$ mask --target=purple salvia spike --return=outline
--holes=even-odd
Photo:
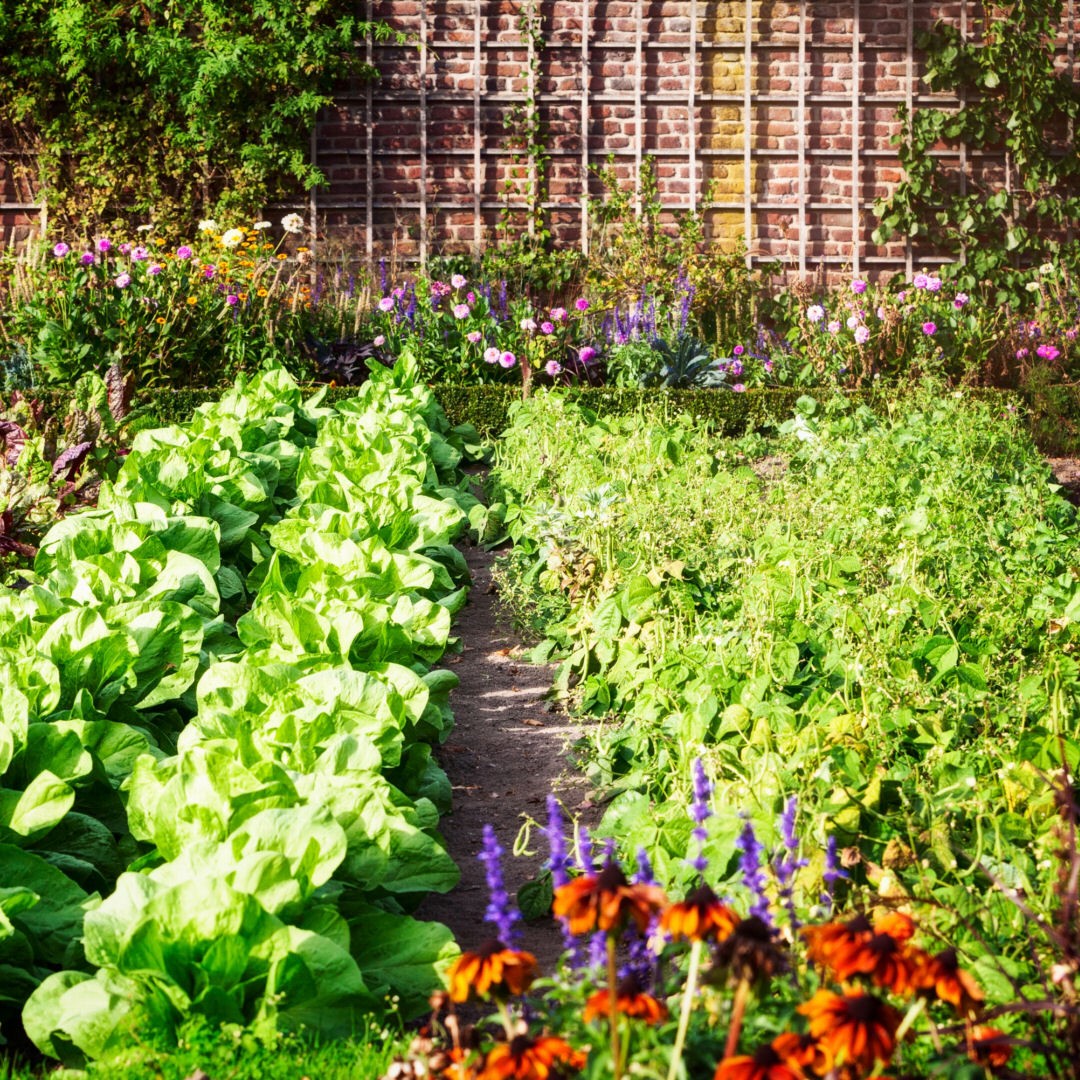
[[[548,794],[547,799],[547,827],[545,831],[548,841],[550,854],[547,868],[551,871],[553,888],[558,888],[568,883],[570,879],[568,871],[571,861],[567,847],[560,804],[554,794]]]
[[[493,827],[486,823],[483,829],[483,848],[477,857],[485,864],[486,882],[489,892],[489,901],[485,914],[485,921],[492,923],[497,928],[499,940],[506,946],[512,945],[519,934],[515,924],[521,920],[520,912],[514,907],[506,890],[501,867],[501,858],[504,852],[498,841]]]
[[[704,852],[708,839],[708,830],[705,823],[712,815],[710,804],[713,787],[706,774],[702,760],[698,756],[692,764],[693,788],[693,799],[691,807],[691,818],[696,823],[690,835],[697,845],[696,855],[688,860],[697,873],[703,875],[707,868],[707,859]]]
[[[652,866],[647,852],[644,846],[639,846],[636,853],[637,871],[631,881],[636,884],[644,884],[651,885],[656,883]]]
[[[776,855],[774,865],[781,900],[788,913],[792,931],[797,932],[801,925],[796,909],[794,898],[794,880],[798,870],[808,865],[808,860],[799,857],[799,840],[795,831],[795,825],[797,813],[797,797],[791,796],[787,801],[780,823],[780,829],[784,850]]]
[[[825,859],[825,869],[823,875],[826,891],[821,895],[821,900],[831,911],[834,905],[834,893],[836,881],[847,879],[849,875],[840,866],[837,853],[837,842],[835,836],[830,836],[827,843]]]
[[[576,855],[579,867],[585,874],[592,874],[596,872],[594,862],[592,841],[587,827],[582,826],[578,834]]]
[[[385,258],[380,258],[380,272],[381,294],[384,297],[388,295],[388,278]]]
[[[757,838],[748,815],[742,814],[744,827],[736,842],[736,847],[740,853],[740,868],[742,872],[744,885],[754,898],[749,910],[749,914],[758,916],[770,929],[774,929],[774,923],[771,915],[769,901],[766,891],[766,879],[762,867],[763,848]]]

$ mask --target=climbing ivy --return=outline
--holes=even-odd
[[[899,108],[902,132],[895,140],[906,176],[891,196],[875,204],[880,222],[873,239],[882,244],[897,234],[928,241],[937,250],[943,249],[959,261],[951,270],[965,288],[993,277],[999,303],[1019,304],[1024,295],[1025,268],[1050,260],[1062,260],[1074,270],[1080,268],[1080,246],[1070,235],[1080,216],[1080,158],[1076,151],[1075,123],[1080,107],[1080,95],[1068,72],[1055,59],[1055,44],[1062,21],[1062,0],[1017,0],[1011,3],[987,3],[966,38],[955,24],[941,22],[917,36],[916,44],[925,54],[924,80],[932,91],[948,91],[961,99],[961,107]],[[964,144],[972,151],[1003,155],[1004,169],[986,169],[984,158],[973,156],[965,187],[954,165],[929,153],[936,147]]]
[[[121,216],[143,219],[149,216],[182,231],[200,217],[250,211],[324,180],[309,158],[310,132],[318,110],[328,104],[335,80],[374,74],[359,59],[358,42],[370,33],[389,37],[389,27],[359,20],[352,0],[116,0],[13,0],[0,5],[0,139],[19,148],[48,200],[50,216],[86,229]]]

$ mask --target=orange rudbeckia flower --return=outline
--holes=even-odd
[[[958,955],[955,949],[949,948],[935,955],[925,957],[916,974],[916,986],[919,990],[935,994],[939,1000],[949,1003],[962,1015],[967,1015],[984,1000],[983,991],[972,975],[959,967]]]
[[[773,1046],[784,1059],[794,1063],[815,1076],[825,1076],[832,1067],[831,1057],[818,1041],[810,1034],[783,1033],[773,1040]]]
[[[633,974],[619,981],[616,992],[616,1008],[618,1012],[631,1018],[644,1020],[648,1024],[656,1024],[667,1018],[668,1010],[664,1004],[644,991],[638,979]],[[608,988],[604,988],[591,995],[586,1002],[583,1015],[586,1023],[598,1018],[602,1019],[610,1016],[610,996]]]
[[[473,995],[486,996],[490,993],[520,995],[526,991],[538,973],[535,957],[526,951],[508,949],[498,939],[490,939],[473,952],[465,952],[455,960],[449,972],[450,996],[454,1002],[464,1003]]]
[[[573,1049],[563,1040],[553,1036],[540,1036],[534,1039],[526,1035],[519,1035],[509,1042],[497,1045],[487,1055],[483,1067],[477,1076],[477,1080],[545,1080],[549,1077],[563,1075],[566,1070],[578,1071],[585,1065],[586,1055]]]
[[[739,922],[739,918],[730,908],[723,904],[708,885],[703,884],[681,902],[672,904],[662,915],[660,928],[677,939],[698,940],[710,938],[721,941],[728,937]]]
[[[781,1036],[769,1043],[760,1046],[753,1055],[737,1055],[726,1059],[718,1065],[714,1075],[714,1080],[804,1080],[806,1075],[798,1061],[784,1053],[784,1044],[780,1041],[786,1037]]]
[[[898,994],[905,994],[913,990],[923,954],[910,948],[907,943],[914,932],[914,924],[908,916],[892,912],[876,922],[870,934],[860,934],[837,940],[828,952],[827,964],[839,981],[845,982],[859,975],[869,977],[875,984]]]
[[[876,1063],[890,1061],[895,1049],[895,1034],[901,1019],[898,1011],[874,996],[860,992],[843,996],[827,990],[818,990],[810,1001],[798,1007],[798,1011],[809,1018],[811,1035],[819,1041],[836,1065],[851,1065],[865,1072],[871,1071]]]
[[[988,1026],[976,1026],[973,1030],[968,1052],[970,1059],[979,1064],[995,1068],[1006,1065],[1012,1053],[1012,1046],[1007,1036],[999,1030]]]
[[[666,905],[666,896],[659,887],[645,884],[630,885],[618,864],[609,862],[600,873],[579,877],[556,889],[552,910],[557,917],[568,919],[569,931],[576,936],[595,930],[608,931],[619,929],[632,919],[643,934],[646,930],[653,915]]]

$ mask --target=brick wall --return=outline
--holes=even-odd
[[[552,231],[561,244],[583,245],[583,194],[599,198],[603,187],[590,171],[611,155],[622,181],[631,188],[643,153],[655,157],[662,201],[670,208],[704,204],[710,236],[730,245],[744,238],[753,261],[781,260],[801,272],[855,265],[868,274],[941,259],[933,249],[910,251],[902,241],[881,249],[872,243],[874,199],[887,194],[901,175],[891,138],[898,104],[942,101],[921,83],[919,59],[910,48],[913,35],[939,18],[975,27],[978,9],[974,2],[758,0],[714,4],[705,0],[553,0],[536,4],[544,39],[536,94],[547,145],[546,196]],[[414,259],[494,242],[509,217],[512,229],[524,228],[524,184],[510,152],[504,119],[528,91],[528,54],[517,25],[522,0],[369,0],[367,9],[425,46],[371,48],[370,53],[383,78],[373,89],[343,88],[337,109],[320,120],[317,133],[318,162],[331,183],[316,196],[326,238],[364,253]],[[994,162],[972,161],[966,167],[984,169]],[[955,147],[941,152],[961,163]]]

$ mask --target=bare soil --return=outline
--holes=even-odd
[[[1046,458],[1053,472],[1057,483],[1062,485],[1063,490],[1062,494],[1076,505],[1080,505],[1080,459],[1074,458]]]
[[[446,662],[462,681],[450,697],[456,719],[453,733],[437,753],[453,787],[453,810],[440,825],[450,853],[461,869],[461,883],[449,894],[427,896],[416,915],[449,925],[463,950],[474,947],[493,934],[493,928],[482,924],[488,900],[483,864],[478,860],[484,823],[491,823],[506,853],[502,866],[511,896],[523,883],[541,874],[547,855],[546,837],[533,829],[528,855],[512,857],[515,838],[527,818],[545,824],[547,795],[554,790],[569,816],[578,815],[591,824],[597,814],[588,798],[587,783],[568,755],[569,747],[585,730],[548,698],[554,668],[530,663],[519,638],[498,619],[491,570],[494,555],[477,546],[463,549],[473,578],[469,601],[455,622],[464,651]],[[550,917],[525,925],[522,946],[536,956],[542,972],[551,972],[562,949],[561,932]]]

